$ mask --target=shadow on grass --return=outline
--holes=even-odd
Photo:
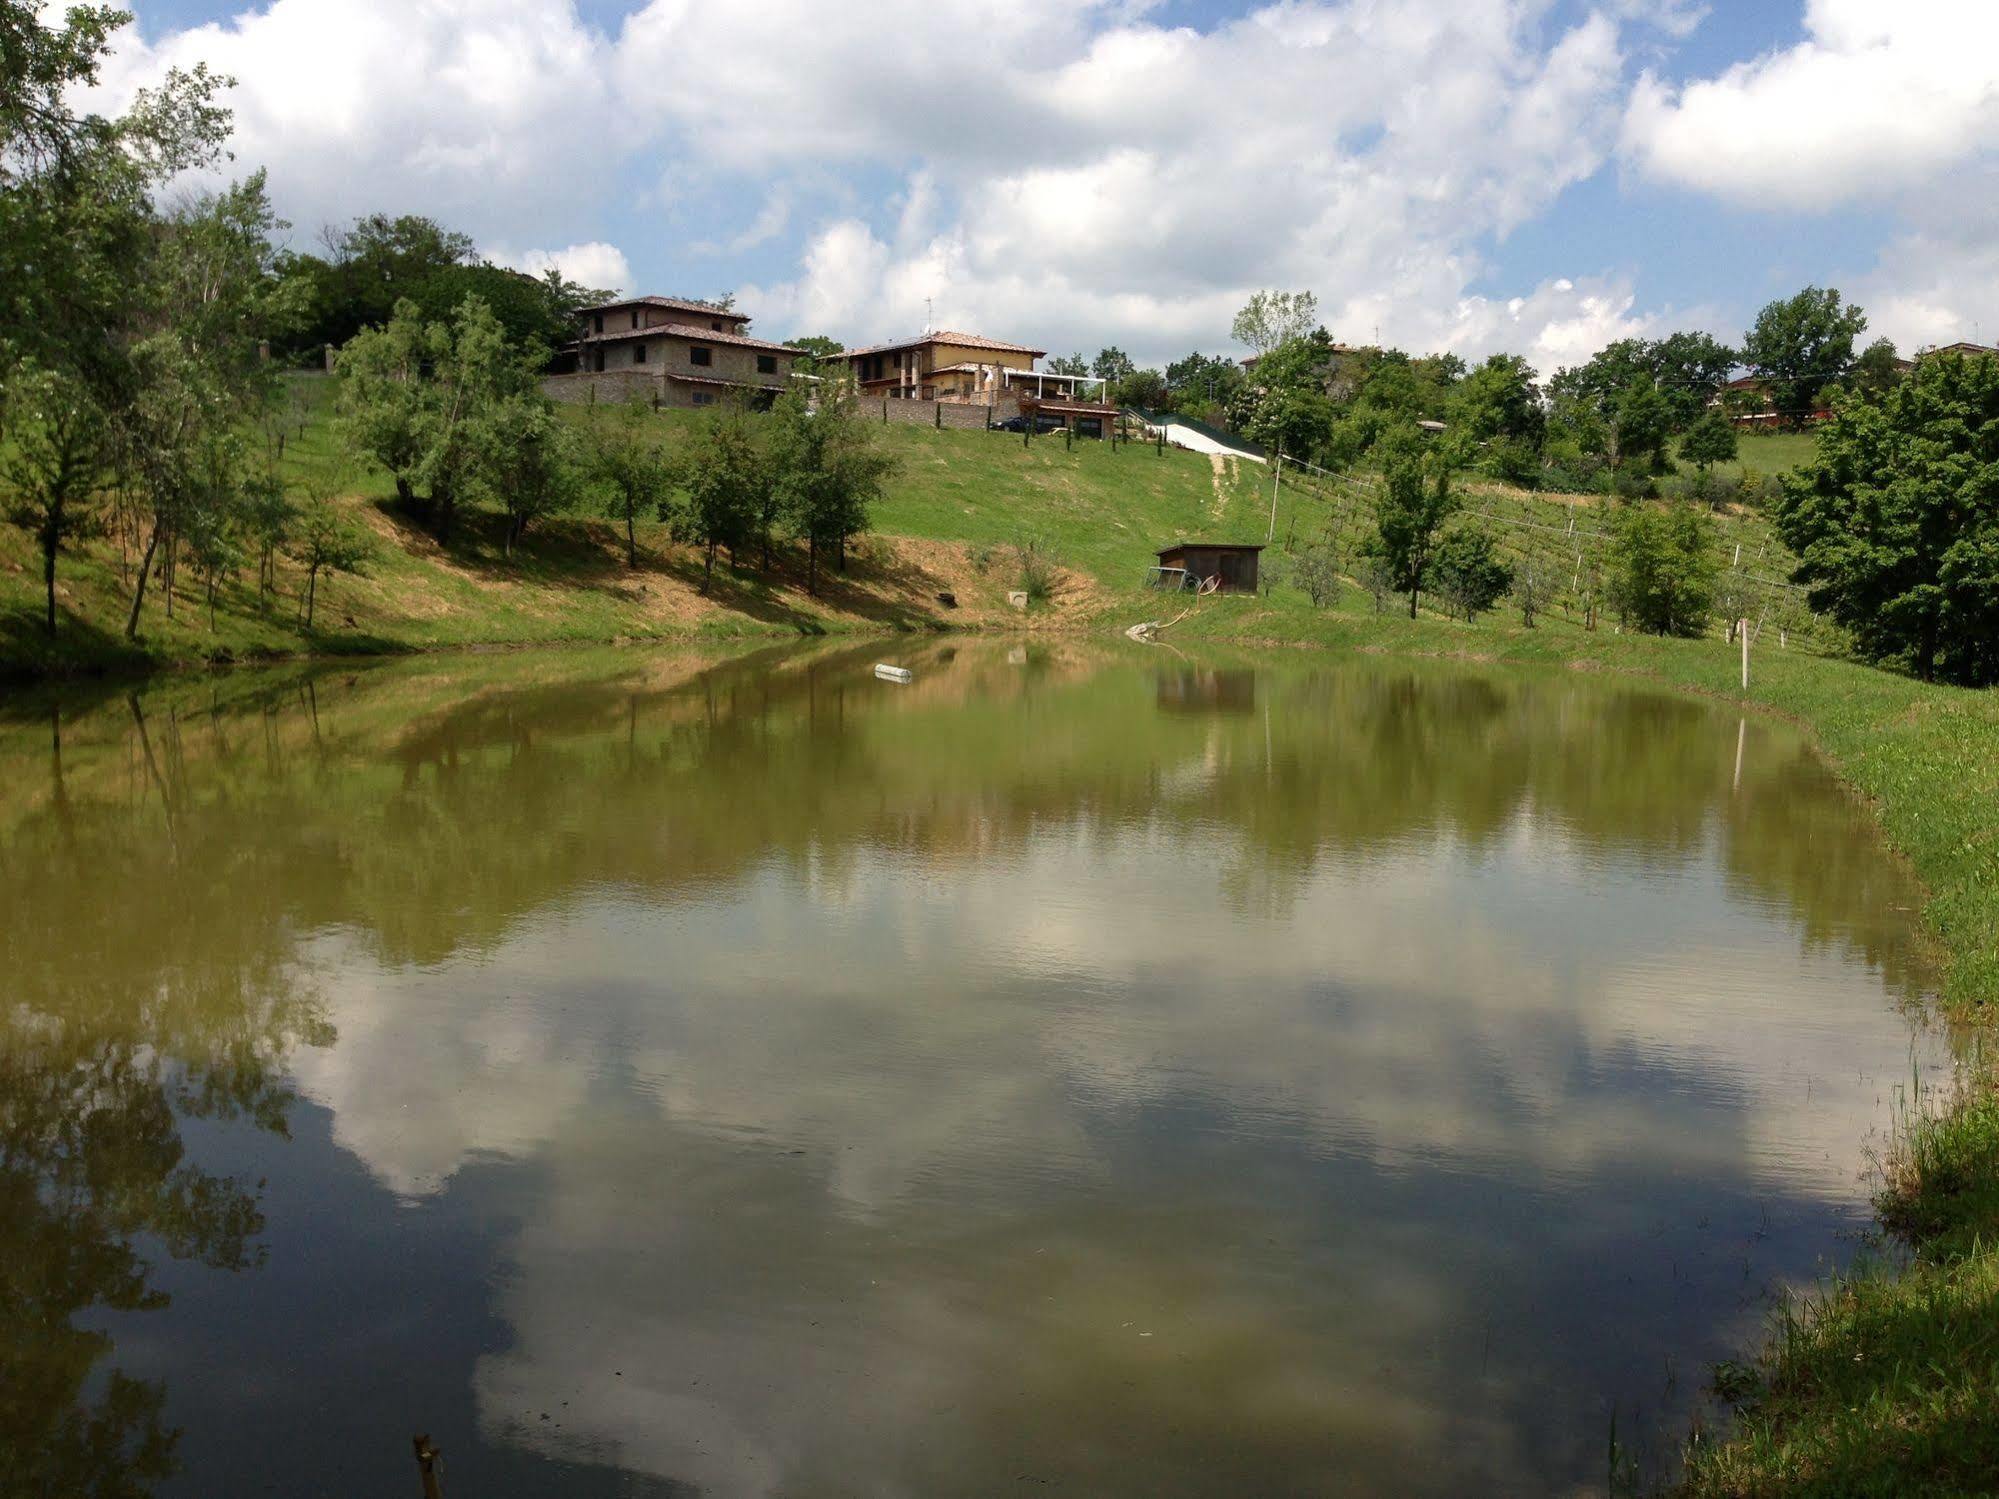
[[[21,680],[144,672],[155,664],[146,649],[64,607],[59,607],[57,629],[53,637],[48,633],[41,607],[0,610],[0,679]]]

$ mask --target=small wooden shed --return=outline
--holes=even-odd
[[[1159,587],[1192,587],[1212,577],[1218,580],[1216,592],[1256,594],[1261,544],[1180,542],[1159,550],[1154,577]]]

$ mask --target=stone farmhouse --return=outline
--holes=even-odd
[[[787,386],[798,351],[748,335],[749,315],[700,302],[659,296],[639,296],[583,308],[576,313],[578,340],[559,354],[555,373],[544,381],[544,389],[556,399],[618,401],[636,394],[661,407],[699,407],[711,405],[729,394],[745,394],[754,404],[768,404]]]

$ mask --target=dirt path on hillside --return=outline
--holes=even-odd
[[[1220,453],[1210,454],[1215,515],[1218,519],[1225,513],[1227,504],[1227,489],[1235,477],[1235,461]]]

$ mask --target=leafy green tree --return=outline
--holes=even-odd
[[[1288,342],[1308,336],[1318,323],[1317,298],[1309,291],[1258,290],[1236,314],[1231,324],[1231,335],[1237,342],[1246,346],[1260,359]]]
[[[1086,376],[1091,373],[1088,360],[1081,352],[1065,356],[1055,356],[1048,361],[1048,373],[1072,376]]]
[[[1478,525],[1461,525],[1447,532],[1438,546],[1430,568],[1433,588],[1470,623],[1504,597],[1513,585],[1514,571],[1498,554],[1497,542],[1490,531]]]
[[[404,302],[384,326],[358,332],[337,355],[339,427],[346,442],[355,453],[373,461],[391,477],[400,504],[413,510],[418,504],[416,490],[428,444],[434,402],[429,363],[436,329],[424,323],[413,302]]]
[[[671,490],[671,477],[662,443],[647,403],[636,395],[607,417],[599,416],[591,429],[589,464],[591,472],[603,487],[608,513],[622,520],[626,532],[628,568],[637,569],[635,525],[639,516],[655,514]]]
[[[282,324],[292,304],[293,285],[273,275],[272,235],[282,227],[270,211],[261,172],[241,184],[190,200],[156,223],[145,258],[130,272],[138,287],[146,330],[128,346],[129,399],[119,414],[126,475],[135,482],[126,493],[152,518],[145,551],[136,579],[125,634],[136,636],[154,559],[165,545],[164,589],[169,617],[173,609],[175,576],[183,542],[195,548],[197,567],[206,561],[212,579],[239,512],[263,471],[246,433],[271,399],[276,375],[262,355],[261,332]]]
[[[1419,439],[1404,433],[1394,441],[1386,468],[1385,485],[1376,505],[1376,532],[1363,543],[1363,555],[1380,563],[1392,590],[1407,595],[1411,619],[1417,618],[1421,593],[1429,586],[1434,557],[1442,527],[1460,506],[1450,484],[1450,470],[1439,454],[1424,454]]]
[[[1711,400],[1741,360],[1737,351],[1703,332],[1682,331],[1645,346],[1647,367],[1671,411],[1674,431],[1685,431],[1701,418]]]
[[[1616,456],[1620,465],[1640,465],[1654,471],[1663,470],[1672,427],[1671,408],[1648,373],[1639,373],[1623,392],[1618,402],[1615,421]]]
[[[1164,375],[1156,369],[1138,369],[1130,372],[1118,382],[1114,390],[1107,392],[1107,397],[1119,404],[1156,411],[1169,405],[1169,391]]]
[[[786,341],[786,347],[799,351],[800,356],[794,363],[794,372],[804,375],[816,375],[823,361],[844,351],[844,344],[826,335],[808,335]]]
[[[1226,407],[1242,384],[1242,371],[1238,362],[1225,357],[1205,355],[1196,351],[1180,360],[1170,363],[1164,372],[1170,406],[1185,411],[1198,407],[1211,412]]]
[[[298,510],[289,529],[284,549],[306,572],[306,587],[298,605],[305,630],[313,629],[317,578],[323,573],[360,573],[374,551],[368,537],[342,512],[329,493],[322,490],[310,496]]]
[[[1705,631],[1713,608],[1718,568],[1712,522],[1702,509],[1680,502],[1668,506],[1636,505],[1621,514],[1611,544],[1611,599],[1626,623],[1640,630],[1663,635],[1698,636]]]
[[[834,550],[844,568],[846,541],[866,530],[873,505],[877,503],[896,462],[877,440],[876,425],[863,420],[853,393],[844,388],[822,391],[816,407],[809,407],[801,392],[787,391],[772,409],[768,451],[771,488],[776,491],[792,534],[806,540],[808,552],[808,591],[815,594],[821,553]]]
[[[1133,373],[1136,364],[1120,349],[1114,346],[1101,350],[1092,363],[1089,373],[1113,387]]]
[[[1704,476],[1718,463],[1734,461],[1739,451],[1739,438],[1735,424],[1719,411],[1710,411],[1686,430],[1680,442],[1679,455],[1683,460],[1694,464]]]
[[[534,521],[572,509],[581,496],[585,462],[576,430],[560,418],[550,401],[536,390],[509,394],[496,401],[482,419],[475,435],[476,481],[481,491],[497,503],[504,516],[503,554],[508,560]]]
[[[1880,338],[1869,344],[1856,359],[1847,379],[1854,389],[1876,395],[1884,394],[1900,382],[1905,372],[1894,342],[1886,338]]]
[[[414,302],[401,302],[384,327],[363,329],[339,354],[341,426],[352,449],[389,471],[401,501],[421,506],[441,542],[449,542],[460,500],[478,486],[481,466],[503,437],[494,424],[503,405],[530,397],[534,386],[534,357],[511,346],[499,321],[479,298],[469,296],[446,321],[426,321]]]
[[[1478,460],[1487,471],[1515,482],[1528,482],[1536,469],[1548,422],[1532,367],[1521,357],[1496,353],[1467,375],[1453,390],[1449,407],[1449,436],[1463,461]]]
[[[1867,318],[1861,308],[1844,304],[1837,289],[1807,287],[1792,297],[1771,302],[1763,308],[1743,342],[1742,358],[1753,372],[1768,382],[1778,412],[1797,420],[1816,409],[1822,389],[1845,374],[1854,359],[1854,342],[1867,326]]]
[[[677,493],[662,506],[662,519],[667,521],[676,540],[703,546],[705,553],[703,592],[710,590],[716,549],[725,546],[732,553],[751,536],[761,500],[769,489],[768,464],[743,404],[731,400],[708,410],[673,457],[672,471]]]
[[[1999,358],[1933,354],[1884,396],[1862,394],[1843,401],[1819,432],[1817,459],[1786,477],[1777,510],[1778,532],[1800,560],[1793,577],[1809,587],[1811,603],[1851,631],[1857,649],[1870,659],[1903,663],[1918,676],[1977,686],[1999,685]]]
[[[11,441],[0,466],[0,518],[33,534],[41,554],[46,602],[45,629],[52,638],[57,630],[56,582],[58,557],[73,540],[93,534],[101,522],[100,507],[110,465],[110,435],[104,417],[82,383],[31,367],[16,374],[8,394]]]

